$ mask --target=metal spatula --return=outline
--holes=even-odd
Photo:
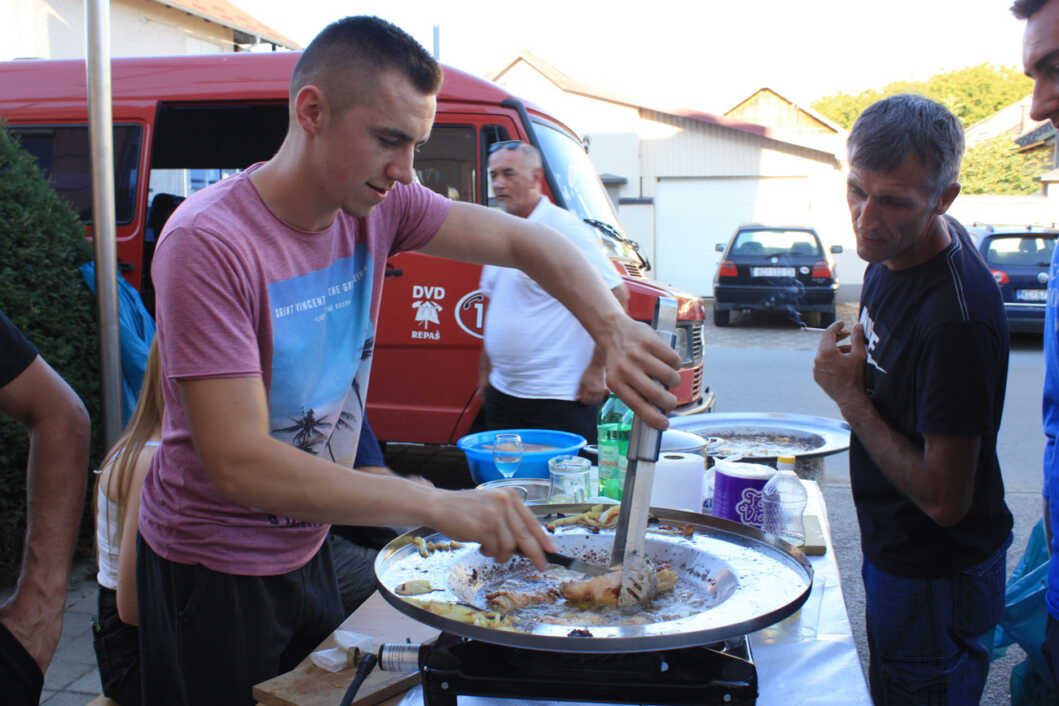
[[[544,552],[545,558],[551,563],[561,566],[568,569],[592,576],[599,576],[607,573],[611,570],[609,567],[596,565],[568,556],[554,552]]]
[[[649,426],[637,416],[633,419],[627,456],[628,461],[621,505],[611,557],[611,566],[622,565],[622,580],[617,603],[621,609],[634,609],[650,600],[655,593],[657,581],[655,572],[645,558],[645,537],[655,466],[660,451],[661,431]],[[671,298],[660,298],[655,302],[654,327],[661,341],[672,347],[676,339],[677,301]]]

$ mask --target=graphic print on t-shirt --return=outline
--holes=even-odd
[[[877,350],[880,339],[880,335],[874,322],[866,307],[862,309],[859,322],[862,326],[864,334],[866,351],[866,362],[885,375],[887,371],[879,365],[873,355]]]
[[[373,264],[366,247],[360,244],[352,257],[336,260],[328,268],[270,284],[269,291],[273,322],[273,353],[271,382],[269,392],[270,428],[273,436],[300,449],[351,468],[361,427],[374,341],[370,318]]]

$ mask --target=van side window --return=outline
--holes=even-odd
[[[417,181],[432,190],[453,200],[475,202],[476,167],[475,130],[474,126],[452,125],[435,125],[427,143],[421,147],[415,158],[414,165]]]
[[[92,188],[91,162],[88,129],[85,125],[70,126],[9,126],[8,129],[37,160],[39,166],[52,188],[69,203],[82,222],[90,223],[92,219]],[[135,202],[142,142],[142,127],[135,125],[116,125],[113,133],[116,221],[122,225],[132,221],[135,214]]]

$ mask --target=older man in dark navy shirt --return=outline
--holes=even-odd
[[[989,656],[979,639],[992,631],[1003,610],[1006,551],[1012,525],[995,450],[1003,406],[1008,362],[1008,329],[999,290],[961,225],[945,213],[961,189],[957,181],[964,143],[960,123],[945,107],[919,96],[899,95],[877,102],[862,113],[850,133],[847,196],[860,257],[869,263],[862,291],[859,321],[850,332],[838,321],[823,334],[814,365],[814,379],[836,403],[852,430],[850,454],[851,483],[861,531],[872,696],[876,704],[978,704],[988,673]]]

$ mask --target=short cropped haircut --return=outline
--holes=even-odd
[[[357,104],[358,97],[368,92],[383,71],[397,71],[406,77],[418,91],[425,95],[435,95],[440,91],[443,75],[439,64],[416,40],[395,25],[376,17],[354,16],[334,22],[321,31],[303,52],[294,69],[290,87],[290,99],[292,104],[298,92],[306,85],[313,84],[321,88],[332,110],[338,114]]]
[[[851,164],[876,172],[888,173],[898,168],[909,154],[915,154],[928,169],[931,191],[937,196],[950,185],[958,182],[960,165],[964,149],[963,130],[957,118],[945,106],[921,96],[912,94],[899,94],[876,102],[863,111],[857,119],[848,137],[847,146]]]
[[[1028,19],[1046,5],[1049,0],[1016,0],[1010,9],[1016,18],[1022,20]]]

